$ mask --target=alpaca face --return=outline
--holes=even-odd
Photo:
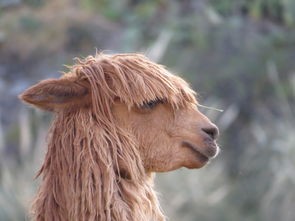
[[[118,124],[123,128],[128,131],[134,136],[138,143],[140,154],[147,172],[163,172],[177,169],[181,167],[192,168],[199,168],[205,165],[209,160],[213,158],[218,154],[219,148],[216,143],[216,138],[218,134],[218,129],[212,122],[195,107],[183,108],[174,111],[170,104],[163,101],[151,101],[139,107],[135,107],[129,110],[124,103],[116,102],[113,109]]]
[[[21,99],[39,108],[68,115],[76,111],[89,111],[98,121],[97,126],[107,130],[111,127],[119,127],[128,133],[136,144],[146,172],[161,172],[173,170],[181,167],[194,168],[200,168],[217,155],[219,149],[216,143],[216,138],[218,134],[218,128],[196,108],[197,104],[193,91],[184,80],[168,72],[163,66],[153,63],[143,56],[134,54],[122,54],[122,55],[90,57],[73,67],[71,71],[60,79],[52,79],[43,81],[25,91],[21,96]],[[125,169],[122,162],[121,168]]]

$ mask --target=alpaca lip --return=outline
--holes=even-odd
[[[203,150],[194,145],[189,142],[184,141],[182,144],[185,147],[187,147],[197,153],[204,161],[208,161],[216,156],[218,151],[218,148],[216,144],[213,144],[205,148],[209,149],[207,150]]]

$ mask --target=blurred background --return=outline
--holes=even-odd
[[[26,88],[42,79],[60,76],[60,71],[67,71],[63,64],[73,64],[73,57],[83,57],[101,50],[112,53],[123,52],[142,52],[155,61],[166,65],[171,71],[180,75],[190,82],[193,88],[197,90],[200,103],[207,106],[222,109],[222,113],[211,109],[199,108],[219,126],[221,133],[219,141],[222,150],[217,159],[201,170],[191,170],[183,169],[173,172],[157,175],[156,185],[165,214],[173,221],[295,221],[295,215],[295,62],[295,0],[122,0],[0,0],[0,221],[14,221],[29,220],[27,212],[38,182],[33,178],[41,164],[46,147],[45,142],[47,129],[52,115],[23,106],[16,96]]]

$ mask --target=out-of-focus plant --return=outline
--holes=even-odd
[[[0,221],[8,221],[27,220],[29,216],[28,212],[30,208],[31,200],[33,195],[36,190],[36,181],[34,181],[34,177],[37,171],[36,170],[40,164],[45,151],[44,142],[46,134],[48,121],[44,115],[36,111],[29,111],[26,109],[21,109],[16,127],[11,129],[14,130],[7,134],[1,135],[3,145],[6,141],[14,146],[2,146],[0,157]],[[8,142],[10,138],[18,142]]]

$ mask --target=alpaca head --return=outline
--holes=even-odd
[[[54,112],[55,118],[50,131],[47,154],[38,175],[42,175],[42,181],[33,205],[33,213],[37,221],[50,220],[74,220],[85,221],[104,220],[108,221],[113,220],[127,221],[164,220],[151,184],[149,173],[154,172],[163,172],[173,170],[181,167],[194,168],[199,168],[205,165],[209,160],[217,155],[218,151],[216,140],[218,129],[210,120],[198,111],[194,92],[184,80],[171,74],[162,66],[152,62],[142,55],[134,54],[127,54],[111,55],[99,54],[94,57],[90,56],[74,65],[70,70],[59,79],[44,80],[28,89],[21,96],[22,100],[41,109]]]
[[[74,65],[68,72],[59,79],[52,79],[43,81],[25,91],[21,96],[22,100],[39,108],[57,113],[70,113],[82,109],[91,110],[98,123],[99,127],[115,127],[117,131],[123,131],[132,141],[138,152],[146,172],[165,172],[183,167],[192,168],[200,168],[217,155],[218,151],[216,140],[218,129],[213,123],[197,109],[197,102],[195,98],[195,92],[189,88],[188,84],[180,78],[171,74],[162,66],[152,62],[142,55],[134,54],[127,54],[111,55],[99,54],[94,57],[90,56]],[[118,163],[121,173],[125,168],[127,163],[119,158]]]

